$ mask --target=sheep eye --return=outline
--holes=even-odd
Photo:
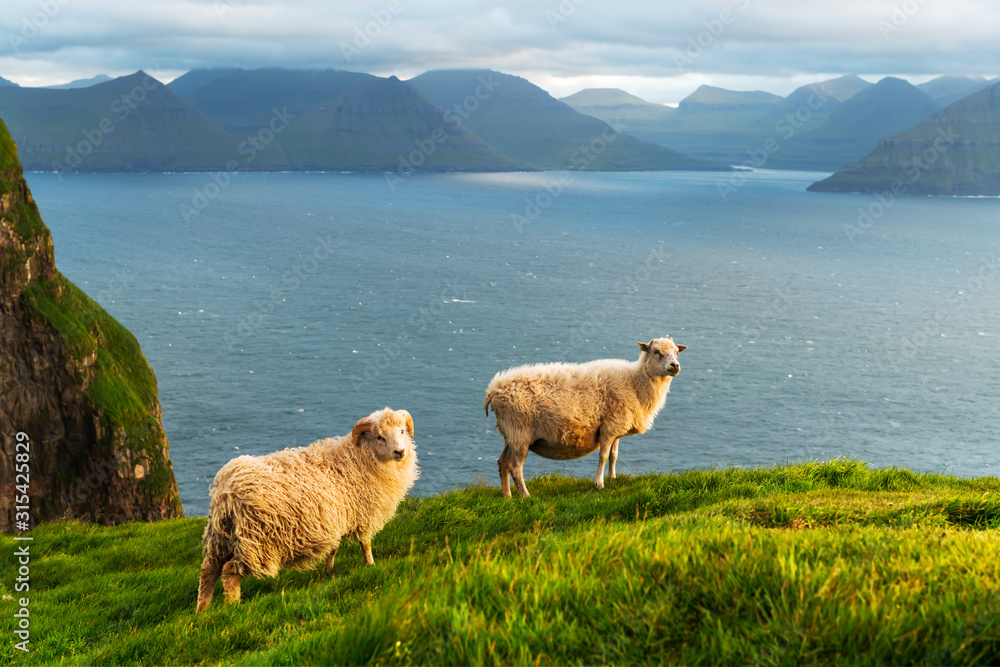
[[[383,436],[379,435],[378,437],[378,441],[385,443],[385,439]]]
[[[658,350],[654,350],[655,353],[658,357],[662,357],[663,356],[661,352]]]

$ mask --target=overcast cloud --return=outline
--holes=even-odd
[[[165,82],[195,67],[332,67],[408,78],[430,69],[474,67],[495,69],[525,77],[560,97],[588,87],[620,87],[654,102],[675,103],[704,83],[735,89],[760,89],[784,95],[804,83],[853,72],[874,80],[891,73],[918,83],[940,74],[1000,75],[1000,3],[988,0],[717,0],[693,2],[606,0],[496,1],[474,0],[353,0],[347,3],[313,0],[146,0],[138,4],[107,0],[4,0],[0,26],[0,75],[24,86],[57,84],[102,73],[116,76],[144,69]]]

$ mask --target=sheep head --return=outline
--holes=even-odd
[[[680,366],[677,360],[677,355],[688,347],[675,344],[670,337],[650,340],[647,344],[639,341],[638,345],[643,353],[641,359],[642,365],[647,374],[652,377],[675,376],[680,373]]]
[[[406,410],[394,411],[388,407],[356,422],[352,434],[352,441],[355,446],[367,446],[379,461],[402,461],[412,454],[414,447],[412,440],[414,431],[412,417]]]

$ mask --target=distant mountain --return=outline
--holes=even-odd
[[[546,169],[633,170],[695,169],[726,169],[726,167],[690,157],[669,149],[616,131],[603,121],[580,113],[524,79],[488,70],[443,70],[425,73],[409,81],[428,99],[502,153],[531,167]]]
[[[928,95],[906,81],[891,77],[886,77],[874,85],[865,88],[834,108],[825,122],[816,127],[796,133],[781,143],[781,150],[770,158],[768,165],[777,168],[791,168],[821,171],[831,171],[860,159],[874,148],[879,140],[915,126],[940,108]]]
[[[983,76],[967,76],[945,75],[916,86],[926,93],[943,108],[965,97],[985,88],[992,84]]]
[[[236,158],[238,141],[211,123],[189,103],[177,96],[161,83],[141,71],[134,74],[86,88],[64,90],[0,87],[0,116],[6,123],[19,149],[20,160],[26,170],[89,171],[162,171],[223,168],[228,160]]]
[[[918,126],[880,141],[874,151],[857,162],[841,169],[828,178],[811,185],[809,191],[953,195],[1000,195],[1000,84],[996,83],[939,111]]]
[[[478,171],[510,170],[518,166],[514,160],[499,153],[484,141],[457,123],[447,122],[440,109],[424,98],[416,88],[393,77],[386,79],[372,77],[362,81],[347,91],[296,118],[280,137],[281,146],[297,169],[342,169],[401,172],[407,175],[411,170]]]
[[[779,103],[784,99],[780,96],[762,91],[734,91],[707,85],[702,85],[678,104],[678,111],[685,113],[724,112],[736,111],[746,113],[754,113],[765,111],[771,106]]]
[[[19,87],[19,85],[4,78],[0,76],[0,87],[8,87],[6,86],[15,87]]]
[[[595,117],[605,121],[622,121],[631,124],[636,121],[645,122],[663,122],[676,112],[676,108],[649,102],[620,89],[603,89],[586,89],[559,100],[581,113]]]
[[[676,108],[649,102],[619,89],[586,89],[560,100],[579,112],[619,126],[626,132],[642,140],[666,145],[670,138],[663,134],[663,127],[676,112]]]
[[[325,102],[349,90],[359,83],[376,79],[373,75],[331,69],[317,70],[297,70],[269,68],[256,70],[228,69],[193,70],[169,83],[168,88],[190,102],[211,121],[227,131],[241,137],[256,133],[269,125],[276,109],[296,117],[305,114]]]
[[[48,89],[63,90],[67,89],[84,88],[89,87],[100,83],[104,83],[113,80],[110,76],[103,74],[99,74],[95,76],[87,79],[78,79],[65,84],[51,86],[47,86]]]
[[[771,117],[785,98],[761,91],[733,91],[711,86],[703,85],[679,103],[678,108],[661,122],[638,125],[633,131],[642,139],[655,142],[699,158],[730,164],[745,161],[745,151],[760,143],[757,138],[762,132],[764,120]]]
[[[874,85],[856,75],[845,75],[840,77],[813,84],[809,84],[801,87],[788,96],[785,100],[796,102],[805,98],[810,92],[819,91],[841,102],[845,102],[856,94]]]

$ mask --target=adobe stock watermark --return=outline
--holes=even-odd
[[[30,543],[33,538],[24,534],[30,530],[30,438],[26,432],[18,432],[15,437],[16,441],[14,452],[15,460],[14,499],[15,519],[14,528],[18,534],[13,537],[17,547],[13,555],[16,562],[11,564],[15,575],[14,591],[18,593],[26,593],[30,591]],[[29,652],[30,633],[30,598],[22,597],[17,600],[17,609],[13,615],[15,628],[14,633],[21,642],[15,642],[15,648],[24,652]]]
[[[1000,252],[995,252],[979,260],[975,270],[956,286],[949,291],[944,305],[936,309],[931,317],[923,320],[923,326],[917,331],[900,339],[901,350],[899,356],[900,360],[909,361],[921,354],[926,354],[931,340],[940,338],[944,332],[945,327],[974,299],[995,282],[1000,269]],[[889,365],[896,365],[900,362],[893,358]]]
[[[340,41],[340,47],[346,62],[351,63],[353,58],[369,47],[391,24],[396,16],[403,12],[403,6],[400,0],[389,0],[384,8],[371,12],[372,20],[367,22],[362,26],[356,26],[351,43]]]
[[[350,376],[352,388],[355,392],[362,391],[378,380],[387,369],[396,365],[413,342],[442,320],[445,316],[445,306],[450,302],[464,302],[467,292],[463,287],[452,283],[444,283],[441,294],[430,299],[425,305],[411,313],[407,321],[406,335],[397,337],[396,341],[379,348],[375,359],[366,361],[362,374]]]
[[[109,306],[115,302],[115,294],[128,286],[127,275],[127,269],[123,266],[112,274],[112,278],[107,281],[105,288],[92,296],[96,301],[106,307]]]
[[[843,229],[849,240],[855,242],[858,237],[867,235],[875,222],[882,218],[894,204],[897,197],[907,193],[912,184],[917,183],[926,172],[932,168],[937,162],[962,137],[949,126],[946,130],[939,128],[931,146],[904,163],[904,171],[909,180],[896,179],[891,182],[888,189],[874,194],[875,201],[866,206],[859,206],[857,210],[858,215],[855,223],[845,223]]]
[[[242,163],[236,160],[229,160],[224,171],[210,173],[209,181],[199,188],[194,188],[190,203],[179,203],[179,212],[184,222],[189,222],[207,208],[231,183],[232,177],[242,169],[252,164],[260,152],[264,151],[275,139],[297,116],[284,109],[272,108],[272,116],[267,126],[263,127],[253,134],[247,136],[237,147],[237,153],[244,158]]]
[[[746,150],[748,158],[740,165],[748,170],[764,168],[772,156],[780,152],[782,148],[780,138],[785,141],[792,139],[801,129],[807,126],[829,101],[832,98],[819,89],[814,89],[805,102],[776,121],[774,125],[774,134],[766,138],[759,147]],[[736,170],[729,175],[728,182],[720,182],[716,184],[720,197],[724,202],[749,180],[745,170]]]
[[[225,15],[244,4],[244,0],[217,0],[213,6],[217,16],[221,20],[225,18]]]
[[[723,9],[713,18],[704,20],[702,24],[705,29],[692,36],[688,36],[686,48],[681,52],[675,52],[673,56],[675,67],[679,70],[683,70],[687,66],[692,64],[715,45],[718,39],[722,37],[728,28],[736,22],[739,14],[730,9]],[[747,10],[751,4],[751,0],[730,0],[740,12]]]
[[[545,15],[546,20],[550,29],[554,30],[556,27],[565,22],[575,14],[579,7],[586,3],[586,0],[561,0],[555,10],[550,9],[546,10]]]
[[[384,175],[387,185],[391,191],[395,191],[396,187],[419,170],[426,162],[452,135],[461,132],[465,123],[498,89],[503,83],[494,79],[494,72],[490,72],[486,75],[477,77],[477,84],[471,93],[442,113],[444,124],[436,128],[427,137],[413,141],[414,149],[407,154],[399,154],[398,165],[394,172],[386,172]]]
[[[297,262],[294,266],[283,273],[279,284],[273,287],[266,298],[253,303],[250,310],[240,318],[233,333],[226,334],[223,341],[229,352],[236,352],[239,345],[263,327],[268,318],[272,316],[278,306],[291,296],[307,281],[316,275],[322,262],[329,260],[334,254],[336,248],[333,239],[329,236],[325,238],[317,238],[313,250]]]
[[[669,257],[661,243],[651,247],[643,262],[637,261],[631,273],[622,276],[615,280],[608,295],[601,300],[589,304],[580,322],[568,330],[566,337],[567,345],[563,346],[561,353],[556,355],[561,361],[570,361],[568,356],[584,342],[597,337],[611,328],[619,326],[622,319],[621,309],[627,301],[626,297],[641,291],[644,285],[648,285],[654,274],[655,267],[664,263]]]
[[[86,158],[102,145],[106,137],[114,132],[117,127],[128,118],[135,109],[147,99],[149,93],[161,84],[147,74],[143,80],[130,91],[111,101],[109,109],[113,115],[102,118],[94,128],[81,131],[83,139],[75,144],[65,146],[66,156],[63,162],[52,162],[52,168],[61,182],[63,173],[70,173],[81,166]]]
[[[902,29],[919,11],[929,0],[905,0],[899,4],[893,4],[892,9],[887,18],[881,18],[876,22],[876,26],[881,34],[884,40],[889,40],[892,34]]]
[[[545,210],[552,206],[567,186],[574,182],[574,177],[570,171],[561,170],[543,186],[542,190],[533,196],[524,198],[525,206],[523,215],[515,213],[510,216],[517,234],[522,234],[527,226],[537,221]],[[569,157],[570,164],[578,170],[586,170],[607,151],[608,147],[624,132],[622,126],[616,118],[607,123],[599,136],[593,138],[588,144],[579,144]]]
[[[38,11],[22,17],[20,31],[16,33],[11,31],[7,35],[12,51],[17,54],[22,47],[43,31],[61,12],[64,7],[70,4],[71,0],[37,0]]]
[[[780,316],[794,304],[794,298],[788,284],[774,288],[770,296],[761,307],[754,310],[753,315],[742,322],[739,327],[738,332],[744,341],[749,343],[751,339],[761,337],[774,328]],[[729,370],[746,351],[743,342],[736,342],[719,360],[718,367],[723,370]]]

